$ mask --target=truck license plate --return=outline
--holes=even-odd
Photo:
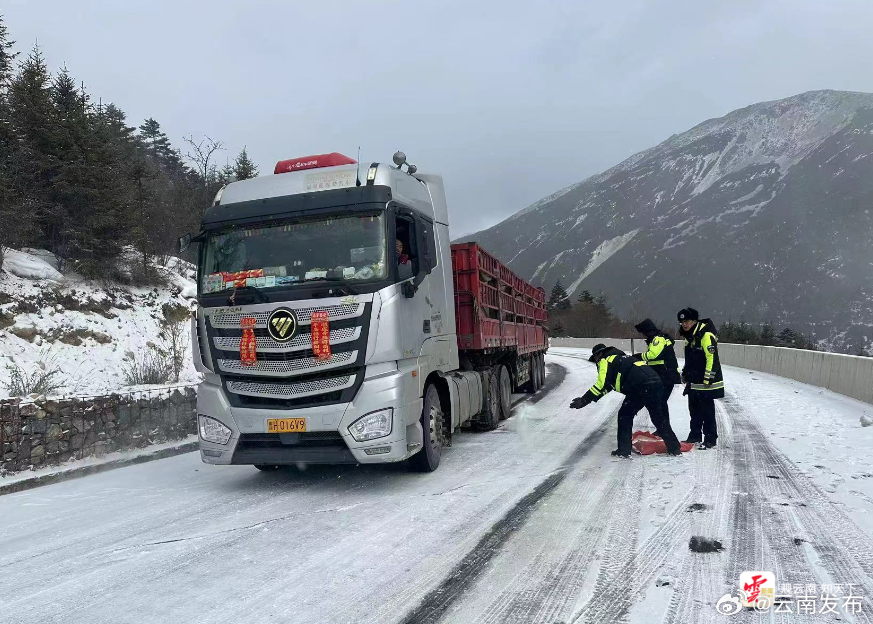
[[[282,419],[267,419],[267,431],[270,433],[289,433],[306,432],[306,418],[284,418]]]

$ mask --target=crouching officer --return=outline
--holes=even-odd
[[[673,391],[675,385],[681,383],[680,373],[674,347],[674,341],[670,335],[658,329],[652,321],[647,318],[635,326],[636,330],[645,336],[648,348],[645,352],[634,355],[635,358],[642,361],[657,372],[663,384],[662,409],[665,421],[669,424],[670,420],[668,401]],[[660,432],[656,430],[655,434],[660,436]]]
[[[625,394],[625,399],[618,413],[618,448],[611,453],[615,456],[630,457],[631,451],[633,421],[637,413],[645,407],[666,445],[668,454],[681,455],[680,444],[669,423],[664,418],[662,410],[662,383],[658,374],[643,362],[639,361],[616,348],[598,344],[594,348],[589,361],[596,363],[598,368],[598,379],[584,396],[573,399],[569,407],[580,410],[591,402],[595,402],[612,390]]]
[[[701,443],[701,448],[712,448],[716,446],[718,435],[714,400],[724,398],[724,384],[717,346],[717,331],[711,318],[700,320],[698,311],[692,308],[686,308],[676,314],[681,326],[680,334],[686,339],[685,352],[685,364],[681,375],[686,386],[684,394],[688,395],[690,422],[690,432],[686,442]]]

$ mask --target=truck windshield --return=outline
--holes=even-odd
[[[386,278],[386,236],[384,213],[358,214],[310,219],[297,219],[261,225],[239,226],[211,233],[206,241],[203,270],[201,280],[201,293],[209,294],[246,286],[260,288],[286,287],[306,282],[339,280],[352,283],[376,281]]]

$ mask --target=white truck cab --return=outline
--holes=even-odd
[[[279,162],[275,174],[227,184],[206,212],[200,233],[192,239],[199,243],[198,310],[192,324],[195,365],[205,377],[198,390],[197,407],[201,457],[208,464],[253,464],[262,469],[312,463],[380,463],[412,459],[417,469],[434,470],[454,428],[480,410],[483,402],[480,377],[459,371],[447,207],[441,176],[418,174],[399,152],[393,166],[375,163],[363,168],[347,157],[331,154]]]

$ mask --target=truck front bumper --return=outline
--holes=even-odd
[[[365,380],[352,402],[321,407],[282,410],[231,407],[223,388],[206,382],[199,384],[197,404],[198,419],[203,415],[219,421],[232,431],[229,441],[223,445],[201,439],[199,443],[202,461],[209,464],[253,464],[276,465],[365,463],[387,463],[405,460],[421,448],[422,432],[419,420],[423,401],[418,395],[417,380],[411,376],[411,370],[399,370]],[[362,416],[386,408],[393,408],[392,430],[388,436],[358,443],[347,428]],[[271,434],[267,432],[267,420],[275,418],[306,418],[306,434]]]

